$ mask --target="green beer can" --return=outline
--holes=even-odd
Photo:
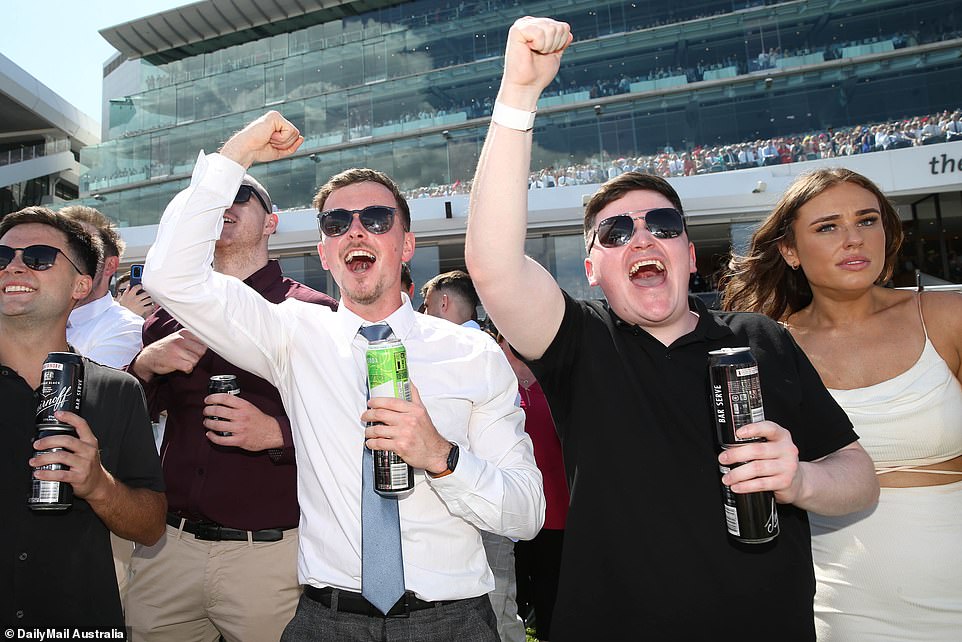
[[[405,347],[396,339],[392,338],[372,342],[367,346],[366,359],[370,397],[390,397],[411,400],[410,386]],[[414,470],[395,453],[388,451],[372,451],[373,457],[375,491],[382,495],[395,495],[414,489]]]

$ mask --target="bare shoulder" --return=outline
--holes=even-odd
[[[962,363],[962,293],[954,292],[927,292],[922,294],[922,308],[926,327],[930,339],[942,357],[953,371],[959,375]]]
[[[962,293],[956,292],[923,292],[922,297],[922,308],[927,327],[936,322],[941,328],[929,328],[930,334],[939,330],[957,331],[962,328]]]

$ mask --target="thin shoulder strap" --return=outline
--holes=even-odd
[[[922,310],[922,292],[916,292],[916,296],[919,314],[926,340],[927,341],[929,340]]]

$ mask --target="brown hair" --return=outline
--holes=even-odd
[[[368,168],[351,168],[333,176],[319,189],[314,198],[312,204],[319,212],[323,212],[325,202],[336,189],[363,182],[374,182],[382,185],[391,191],[397,204],[397,209],[405,232],[410,231],[411,223],[410,211],[406,200],[393,180],[387,175],[380,171]]]
[[[866,177],[845,168],[824,168],[799,176],[788,188],[769,215],[753,234],[747,256],[733,254],[726,273],[721,280],[723,309],[760,312],[778,321],[811,304],[812,294],[803,270],[793,270],[785,262],[779,250],[780,245],[795,247],[793,224],[801,207],[831,187],[844,183],[854,184],[872,193],[878,200],[886,243],[884,264],[876,284],[884,283],[892,274],[903,237],[901,221],[893,205],[875,184]]]
[[[583,230],[585,245],[589,242],[598,212],[612,202],[633,191],[653,191],[665,196],[682,215],[684,221],[684,212],[679,196],[672,186],[663,178],[648,174],[633,171],[621,174],[607,181],[593,194],[585,205],[585,211],[583,225]]]
[[[459,297],[468,306],[476,308],[480,302],[471,278],[468,273],[461,270],[454,270],[444,273],[438,274],[422,286],[421,292],[422,298],[427,298],[427,294],[436,289],[441,292],[452,293]]]
[[[125,248],[125,244],[112,220],[98,210],[88,206],[75,205],[62,208],[58,211],[68,218],[82,223],[86,223],[97,229],[102,243],[105,257],[121,257]]]
[[[62,214],[40,206],[31,206],[6,215],[0,221],[0,237],[18,225],[35,223],[45,225],[61,231],[65,235],[68,248],[75,262],[87,275],[94,277],[102,262],[103,256],[102,246],[99,239],[93,236],[78,222]]]

